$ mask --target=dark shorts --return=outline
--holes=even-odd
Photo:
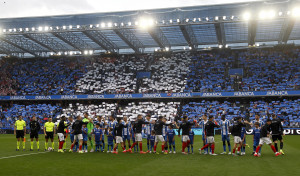
[[[22,130],[17,130],[16,133],[16,138],[24,138],[24,131]]]
[[[38,139],[39,137],[39,136],[38,132],[31,132],[30,134],[30,138],[34,138]]]
[[[282,140],[282,135],[272,135],[272,138],[273,142],[278,140]]]
[[[53,132],[46,132],[47,136],[46,134],[45,139],[50,139],[48,138],[53,139]]]

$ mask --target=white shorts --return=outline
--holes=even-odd
[[[76,134],[78,135],[74,135],[74,139],[75,141],[78,140],[83,140],[83,138],[82,134]]]
[[[185,142],[189,141],[190,139],[188,135],[183,135],[182,137],[182,141]]]
[[[272,143],[270,138],[268,137],[262,137],[264,138],[260,138],[259,144],[262,145],[265,143],[268,145]]]
[[[214,140],[214,136],[207,136],[207,143],[209,143],[210,144],[216,142]]]
[[[165,141],[162,135],[155,135],[155,142],[164,142]]]
[[[135,141],[137,142],[141,142],[142,140],[142,134],[140,133],[136,133],[135,136]]]
[[[60,141],[64,141],[65,139],[64,138],[64,134],[62,133],[57,133],[59,140]]]
[[[123,138],[120,136],[116,136],[116,142],[117,144],[122,143],[123,143]]]
[[[234,142],[235,144],[239,143],[243,142],[242,141],[241,137],[237,136],[234,136]]]

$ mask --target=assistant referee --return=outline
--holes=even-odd
[[[25,144],[24,137],[26,134],[26,123],[23,119],[22,116],[19,116],[19,118],[15,123],[14,131],[14,135],[16,135],[17,141],[17,147],[16,151],[19,151],[20,145],[20,138],[22,138],[23,144],[23,151],[25,151]]]

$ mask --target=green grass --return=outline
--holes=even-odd
[[[194,148],[196,154],[192,155],[184,155],[180,154],[181,146],[180,138],[176,137],[176,146],[177,154],[160,155],[152,154],[147,154],[143,155],[139,154],[119,153],[119,155],[103,153],[87,153],[83,154],[73,153],[64,153],[50,152],[11,158],[0,159],[0,175],[6,176],[13,175],[29,176],[40,175],[38,176],[47,175],[66,175],[70,176],[85,175],[151,175],[179,175],[183,176],[190,175],[216,175],[221,176],[226,175],[230,176],[241,175],[296,175],[300,174],[299,160],[300,156],[300,136],[285,136],[284,150],[286,155],[275,157],[269,146],[264,146],[262,150],[262,157],[256,158],[250,155],[252,152],[252,136],[247,136],[247,141],[251,148],[246,148],[246,156],[233,157],[226,155],[211,156],[198,154],[198,148],[202,146],[200,141],[201,136],[196,136]],[[16,138],[12,135],[0,135],[0,158],[4,157],[34,153],[38,151],[29,152],[30,142],[26,142],[26,151],[15,151],[16,145]],[[220,136],[216,136],[216,153],[222,152],[222,144],[220,141]],[[41,140],[40,145],[42,151],[44,148],[44,141],[41,134]],[[146,144],[144,143],[143,148],[146,149]],[[162,149],[159,144],[158,149]],[[57,140],[56,142],[56,150],[57,148]],[[68,147],[70,146],[68,140]]]

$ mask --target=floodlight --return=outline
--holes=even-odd
[[[138,26],[139,25],[138,21],[135,21],[135,25]]]
[[[69,52],[64,52],[65,55],[69,54],[67,53]]]
[[[165,20],[162,20],[162,23],[165,24]]]
[[[248,12],[245,12],[243,15],[243,19],[248,21],[249,19],[250,21],[251,16],[252,15]]]
[[[19,31],[22,32],[23,30],[23,28],[19,28]]]
[[[47,27],[46,25],[44,28],[45,31],[48,31],[49,29],[48,25]]]
[[[93,28],[93,25],[91,23],[89,27],[92,28]]]
[[[77,29],[81,28],[80,27],[80,25],[77,25]]]
[[[222,48],[223,46],[224,45],[219,45],[219,48]]]
[[[202,21],[201,18],[198,18],[198,21],[201,22]]]
[[[223,20],[226,20],[227,17],[225,16],[223,16]]]
[[[119,25],[116,23],[114,23],[114,26],[117,27]]]
[[[93,50],[89,50],[89,54],[92,55],[93,54]]]
[[[258,47],[261,45],[258,43],[255,45]]]
[[[87,55],[88,53],[88,51],[86,49],[84,52],[84,55]]]
[[[169,51],[169,47],[166,47],[165,50],[168,51]]]
[[[29,28],[25,28],[25,31],[29,31]]]
[[[300,8],[294,8],[292,12],[292,15],[295,17],[299,17],[300,15]]]
[[[101,27],[104,28],[106,26],[105,23],[101,23]]]
[[[225,48],[228,48],[228,44],[227,45],[226,43]]]
[[[173,23],[173,20],[171,18],[169,22],[172,23]]]
[[[69,25],[69,29],[72,29],[74,27],[71,25]]]
[[[107,24],[108,27],[112,27],[112,23],[110,22],[108,23]]]
[[[205,21],[209,21],[209,18],[208,17],[204,18],[207,20]]]
[[[231,20],[233,20],[235,16],[231,16]]]
[[[190,45],[189,49],[192,50],[192,47]]]
[[[2,33],[6,33],[6,29],[1,30],[4,32]]]
[[[121,26],[124,26],[124,23],[122,21]]]
[[[158,51],[157,47],[156,49],[155,47],[155,51]]]
[[[271,19],[275,17],[276,15],[275,11],[274,10],[270,10],[268,13],[268,18]]]
[[[193,22],[196,22],[197,19],[195,18],[193,18]]]
[[[42,27],[38,27],[38,31],[43,31],[43,28]]]
[[[73,53],[74,52],[70,51],[70,55],[73,55]]]
[[[186,20],[187,24],[189,21],[188,17]]]
[[[15,32],[18,30],[15,28],[12,30]]]
[[[278,15],[281,16],[283,15],[283,12],[279,12]]]
[[[12,32],[12,29],[7,30],[10,32]]]
[[[53,52],[50,52],[50,55],[53,55]]]
[[[61,52],[58,52],[58,55],[61,55]]]
[[[178,24],[180,21],[180,19],[177,19]]]
[[[64,31],[66,28],[66,26],[63,26]]]
[[[215,21],[218,21],[219,19],[219,17],[217,16],[215,16]]]
[[[130,22],[128,22],[128,26],[131,26],[133,24]]]
[[[35,31],[35,27],[32,27],[32,31]]]
[[[186,47],[183,47],[184,50],[186,50]]]

